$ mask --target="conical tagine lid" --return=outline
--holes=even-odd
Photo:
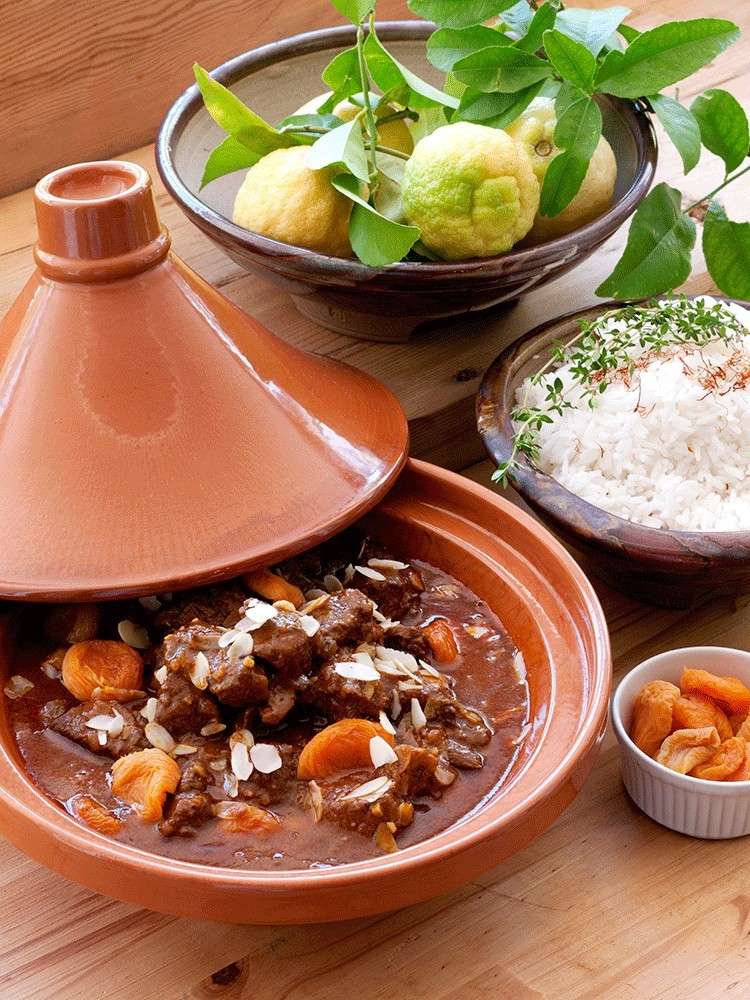
[[[148,173],[134,164],[112,161],[76,165],[46,176],[36,188],[37,269],[0,326],[0,597],[72,600],[170,590],[225,577],[306,549],[357,519],[389,490],[406,457],[408,431],[401,407],[382,385],[358,370],[301,352],[280,340],[214,290],[169,251],[169,235],[158,225]]]

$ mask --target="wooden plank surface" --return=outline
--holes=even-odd
[[[407,997],[446,1000],[504,998],[705,1000],[750,996],[748,953],[750,902],[747,842],[699,842],[666,831],[639,814],[622,791],[616,746],[610,733],[591,778],[572,808],[531,847],[480,879],[436,901],[380,918],[300,928],[254,928],[184,920],[156,914],[98,896],[45,871],[0,840],[0,999],[57,998],[64,1000],[232,997],[256,1000]],[[577,308],[593,301],[593,289],[610,268],[625,235],[620,233],[587,264],[500,315],[455,321],[419,334],[409,345],[366,344],[320,329],[298,315],[282,294],[242,272],[188,224],[157,183],[159,207],[179,255],[269,327],[299,345],[367,368],[398,392],[412,423],[414,453],[454,467],[486,485],[492,468],[484,462],[473,424],[473,399],[479,376],[495,354],[521,331],[564,308]],[[725,599],[711,602],[690,613],[654,610],[599,587],[612,633],[617,677],[648,655],[672,646],[701,643],[750,647],[750,608]],[[30,270],[34,219],[29,191],[0,199],[0,313],[8,307]],[[745,41],[683,89],[683,98],[708,85],[726,86],[746,105],[750,100],[750,72]],[[717,0],[636,0],[633,23],[641,28],[664,17],[727,16],[726,4]],[[279,3],[223,4],[230,22],[247,10],[268,39],[291,29]],[[722,172],[709,157],[682,185],[691,199],[705,193]],[[174,5],[138,1],[130,5],[150,32],[146,8],[164,8],[164,25],[174,23]],[[660,163],[660,178],[676,180],[680,174],[677,156],[665,146]],[[726,202],[742,218],[750,189],[739,185]],[[214,43],[236,49],[239,43],[217,21]],[[152,150],[146,146],[126,155],[153,170]],[[730,14],[750,28],[750,9],[736,4]],[[711,288],[699,259],[693,289]],[[122,150],[113,133],[96,155]],[[213,17],[221,5],[192,4]],[[171,39],[163,37],[163,49],[171,53]],[[324,5],[311,0],[313,14]],[[18,24],[15,45],[23,44]]]

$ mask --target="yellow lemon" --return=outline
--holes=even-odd
[[[567,207],[557,216],[550,218],[538,215],[529,236],[529,242],[537,243],[563,235],[591,221],[603,213],[611,205],[617,174],[617,166],[613,151],[605,138],[601,136],[580,189]],[[514,140],[522,145],[528,154],[536,176],[541,187],[550,162],[561,151],[554,145],[554,134],[556,123],[554,100],[550,98],[536,98],[522,115],[505,130]]]
[[[409,128],[404,119],[398,119],[378,125],[378,140],[381,145],[409,154],[413,148],[413,141]],[[344,121],[351,121],[362,109],[347,101],[342,101],[333,108],[333,114]],[[296,111],[295,115],[312,114],[317,113],[318,109],[330,96],[330,92],[318,96],[310,100]],[[379,107],[375,113],[378,119],[393,113],[398,109],[386,104]]]
[[[459,122],[441,127],[420,141],[405,166],[402,193],[406,217],[410,223],[421,228],[423,244],[439,256],[451,260],[492,256],[505,252],[529,232],[539,205],[539,185],[525,150],[503,131],[467,122]]]
[[[352,202],[330,185],[330,169],[312,170],[307,166],[309,146],[295,146],[272,151],[249,169],[235,200],[233,222],[247,229],[281,242],[310,249],[331,256],[352,257],[348,234]]]

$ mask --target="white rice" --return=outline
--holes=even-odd
[[[536,465],[578,496],[615,515],[651,527],[691,531],[750,530],[750,390],[736,374],[750,364],[750,310],[730,306],[749,333],[730,342],[714,341],[686,358],[680,348],[680,356],[658,359],[634,374],[629,386],[619,379],[611,381],[592,409],[573,382],[569,365],[561,365],[550,375],[563,381],[565,398],[575,405],[539,429],[540,454]],[[707,389],[683,369],[682,357],[694,370],[704,364],[722,364],[732,357],[732,373],[714,389]],[[535,386],[526,381],[517,391],[517,405],[521,405],[528,385],[527,406],[545,409],[545,379]],[[637,347],[629,353],[634,359],[645,353]],[[708,305],[717,301],[705,296]]]

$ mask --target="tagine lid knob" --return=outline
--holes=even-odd
[[[158,221],[150,177],[140,165],[118,161],[102,161],[63,168],[45,177],[34,191],[39,237],[34,254],[37,267],[0,327],[0,598],[50,600],[82,600],[159,592],[219,580],[305,550],[357,520],[390,489],[407,457],[408,429],[401,406],[384,386],[360,370],[301,351],[270,332],[195,274],[170,249],[170,237]]]

